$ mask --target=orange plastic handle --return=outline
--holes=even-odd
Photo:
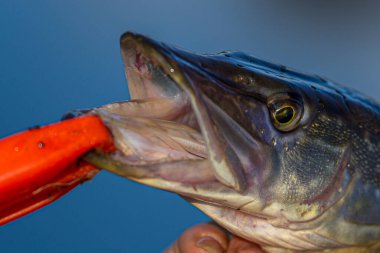
[[[42,207],[52,202],[66,193],[82,182],[90,179],[98,172],[97,168],[87,163],[77,160],[80,156],[94,148],[99,148],[105,151],[113,151],[112,139],[107,129],[99,118],[95,116],[84,116],[43,127],[28,130],[0,140],[0,225],[4,224]]]

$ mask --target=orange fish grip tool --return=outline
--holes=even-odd
[[[106,152],[110,152],[114,150],[112,138],[107,129],[99,118],[95,116],[84,116],[41,127],[33,128],[0,140],[0,226],[36,210],[54,201],[83,182],[91,179],[100,171],[96,167],[79,159],[84,154],[93,149],[100,149]]]

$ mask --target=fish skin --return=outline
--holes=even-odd
[[[133,168],[127,164],[123,164],[122,153],[113,156],[99,153],[92,153],[87,160],[110,171],[141,183],[177,193],[232,233],[260,244],[267,252],[380,252],[380,105],[358,92],[348,89],[320,76],[305,74],[284,66],[267,62],[240,52],[224,52],[213,55],[201,55],[188,52],[138,34],[127,33],[121,37],[122,54],[126,63],[132,48],[144,55],[189,97],[209,153],[210,164],[209,169],[214,171],[215,179],[190,186],[185,182],[172,181],[160,175],[149,176],[141,172],[144,168]],[[294,101],[298,105],[299,120],[291,130],[281,130],[276,127],[271,116],[271,106]],[[108,106],[107,114],[102,113],[102,108],[95,110],[109,127],[117,141],[123,141],[115,129],[120,126],[112,123],[118,114],[112,115],[112,107]],[[226,161],[224,168],[214,161]],[[166,167],[160,164],[160,170]],[[231,175],[237,180],[231,181]]]

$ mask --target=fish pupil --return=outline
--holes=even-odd
[[[277,110],[276,110],[275,114],[275,118],[278,122],[278,123],[282,124],[286,124],[290,123],[293,119],[295,115],[295,111],[293,107],[289,106],[285,106],[281,108]]]

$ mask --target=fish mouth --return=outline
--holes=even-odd
[[[84,158],[92,163],[112,172],[140,183],[185,195],[190,197],[199,185],[219,184],[210,166],[207,146],[191,102],[191,96],[183,89],[185,80],[183,71],[173,53],[164,45],[145,37],[131,33],[125,33],[121,39],[121,48],[125,71],[127,77],[131,100],[118,102],[106,105],[92,111],[99,115],[110,130],[113,135],[117,151],[110,155],[99,155],[100,153],[90,153]]]
[[[110,127],[115,136],[116,144],[123,153],[125,162],[132,165],[145,165],[160,164],[183,160],[198,160],[207,158],[207,152],[189,97],[173,79],[182,73],[173,73],[174,69],[168,61],[163,58],[164,54],[158,53],[159,49],[154,47],[146,38],[128,33],[121,38],[122,52],[131,100],[114,103],[100,107],[96,111]],[[116,127],[123,132],[116,131]]]
[[[177,193],[188,198],[224,206],[236,207],[252,201],[251,196],[244,194],[239,200],[235,196],[246,190],[245,176],[242,171],[240,162],[232,155],[230,146],[214,129],[223,128],[212,121],[209,114],[218,114],[218,119],[226,125],[223,113],[193,84],[197,82],[187,76],[197,68],[181,58],[176,49],[143,36],[130,33],[125,33],[121,39],[121,49],[130,92],[131,100],[113,103],[98,108],[92,111],[100,116],[113,135],[117,151],[112,154],[103,154],[99,152],[93,152],[86,155],[85,159],[93,164],[119,175],[140,183]]]

